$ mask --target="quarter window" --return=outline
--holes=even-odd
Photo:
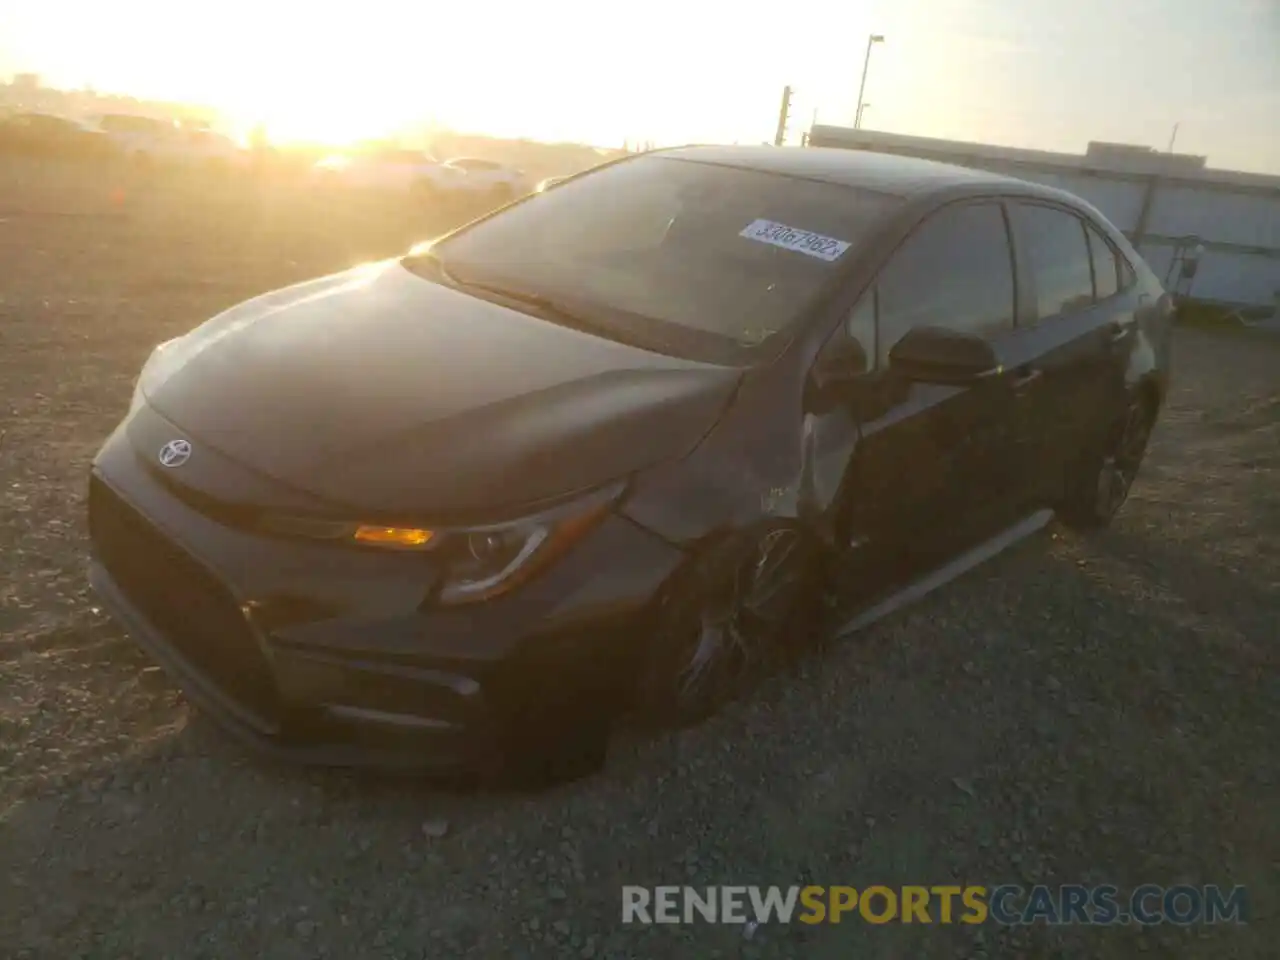
[[[1120,277],[1120,291],[1128,290],[1137,280],[1135,269],[1129,261],[1122,256],[1119,257]]]
[[[849,315],[842,334],[859,342],[869,363],[874,366],[876,361],[876,293],[874,288],[867,291]]]
[[[1118,256],[1112,247],[1095,228],[1087,227],[1088,240],[1093,264],[1094,286],[1095,297],[1099,302],[1116,294],[1119,288],[1118,282],[1120,267]]]
[[[1014,281],[1010,243],[1001,204],[986,202],[947,206],[930,218],[906,241],[883,270],[877,283],[879,311],[879,352],[882,363],[903,334],[918,326],[935,326],[992,337],[1012,328],[1014,312]]]
[[[1022,247],[1026,250],[1037,293],[1037,316],[1042,321],[1056,315],[1069,314],[1089,307],[1093,302],[1093,270],[1083,222],[1074,215],[1053,207],[1018,203],[1014,208]]]

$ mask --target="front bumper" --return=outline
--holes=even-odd
[[[637,653],[642,612],[681,559],[679,551],[624,518],[610,515],[551,569],[511,594],[467,608],[424,607],[431,576],[419,555],[347,549],[262,536],[214,519],[173,493],[132,447],[123,424],[95,458],[90,484],[91,583],[107,607],[199,707],[232,735],[272,757],[309,763],[437,771],[490,770],[518,754],[554,753],[576,739],[604,736]]]

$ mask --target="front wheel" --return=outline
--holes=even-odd
[[[1153,396],[1142,390],[1131,395],[1123,413],[1107,437],[1102,453],[1087,458],[1070,481],[1066,499],[1058,511],[1067,524],[1080,529],[1099,528],[1109,525],[1126,501],[1144,457],[1158,413],[1158,405]]]
[[[820,613],[820,552],[813,538],[801,528],[780,525],[727,538],[705,549],[678,575],[659,604],[655,628],[649,635],[637,691],[642,714],[661,725],[687,726],[703,720],[747,690],[809,641]]]

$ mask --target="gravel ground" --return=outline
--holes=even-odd
[[[439,225],[386,205],[313,202],[284,187],[241,189],[210,183],[147,184],[14,164],[0,167],[0,894],[0,956],[65,958],[824,957],[1274,957],[1280,874],[1280,689],[1276,673],[1280,571],[1280,343],[1241,334],[1178,331],[1173,392],[1134,495],[1112,531],[1084,538],[1057,530],[1038,536],[909,610],[809,661],[697,730],[619,743],[602,775],[537,795],[446,793],[418,784],[272,766],[249,758],[201,719],[95,605],[84,581],[83,497],[88,460],[124,410],[133,377],[150,346],[249,294],[396,250]],[[622,926],[621,884],[806,883],[837,885],[1034,882],[1246,884],[1252,909],[1250,925],[1206,928],[881,926],[763,927],[750,938],[727,926]]]

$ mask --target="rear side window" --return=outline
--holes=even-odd
[[[907,331],[918,326],[937,326],[991,337],[1012,328],[1014,311],[1014,282],[1010,242],[1002,208],[995,202],[949,205],[934,215],[912,234],[881,273],[877,283],[879,310],[879,350],[882,360]]]
[[[1093,268],[1083,222],[1074,215],[1053,207],[1027,204],[1014,204],[1021,242],[1026,251],[1037,294],[1038,317],[1041,321],[1056,315],[1069,314],[1089,307],[1093,301]]]
[[[1098,231],[1091,226],[1087,226],[1086,230],[1093,264],[1094,286],[1095,298],[1100,301],[1115,295],[1119,289],[1120,261],[1112,246],[1106,241]]]

